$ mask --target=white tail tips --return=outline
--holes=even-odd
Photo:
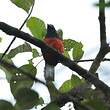
[[[44,72],[44,76],[46,81],[54,81],[54,66],[53,65],[45,64]]]

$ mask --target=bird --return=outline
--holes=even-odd
[[[64,47],[62,38],[58,34],[55,28],[52,24],[47,24],[47,32],[43,40],[44,42],[45,43],[55,49],[57,49],[55,50],[62,54],[64,53]],[[46,81],[54,81],[54,80],[55,68],[54,70],[55,66],[59,63],[57,56],[54,54],[50,53],[43,49],[41,49],[43,56],[44,60],[45,60],[44,75]]]

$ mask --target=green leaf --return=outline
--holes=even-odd
[[[15,4],[17,7],[21,8],[27,12],[29,12],[30,8],[32,5],[34,1],[35,0],[11,0],[11,2]]]
[[[107,1],[105,4],[103,1],[100,3],[95,3],[94,6],[99,7],[101,8],[99,9],[108,8],[110,7],[110,1]]]
[[[110,7],[110,0],[109,1],[105,3],[105,7]]]
[[[32,54],[33,58],[35,58],[39,56],[39,55],[38,51],[36,50],[38,49],[32,49],[33,56]]]
[[[29,44],[25,42],[25,43],[13,49],[12,48],[8,54],[8,58],[10,58],[10,59],[14,57],[16,56],[14,55],[16,55],[23,52],[32,52],[32,48],[31,48],[30,44]]]
[[[41,105],[44,104],[44,101],[42,97],[40,97],[37,103],[37,105]]]
[[[39,99],[39,97],[38,93],[35,92],[35,91],[28,88],[21,88],[17,91],[16,95],[16,99],[17,103],[16,102],[17,106],[18,106],[22,109],[24,110],[25,109],[30,109],[34,107]]]
[[[102,10],[105,6],[105,4],[101,2],[102,3],[95,3],[94,6],[97,6],[101,8]]]
[[[31,79],[27,76],[23,74],[18,71],[16,71],[16,74],[15,72],[11,79],[10,84],[11,91],[14,96],[15,96],[16,92],[21,88],[27,87],[25,88],[31,88],[34,82],[35,81]],[[22,70],[28,73],[34,77],[35,77],[35,76],[37,72],[36,68],[32,65],[30,64],[25,64],[27,65],[23,65],[23,66],[19,68]]]
[[[69,52],[65,50],[64,51],[64,56],[68,57],[69,59],[70,57]]]
[[[69,50],[73,49],[74,45],[77,43],[79,43],[74,40],[70,39],[64,39],[64,47],[66,51],[71,51]]]
[[[27,22],[26,26],[27,24],[27,26],[30,30],[33,36],[37,38],[41,39],[45,36],[46,32],[46,29],[44,21],[43,21],[40,19],[35,17],[31,17]]]
[[[10,67],[2,64],[0,64],[0,69],[2,69],[5,73],[7,81],[10,82],[10,80],[12,76],[14,70]],[[13,64],[12,60],[7,57],[9,56],[5,55],[4,58],[5,61],[11,64]],[[0,59],[1,57],[3,54],[4,53],[0,53]]]
[[[72,86],[71,84],[71,80],[68,80],[64,82],[60,88],[59,87],[60,92],[66,92],[70,90],[71,90]]]
[[[50,103],[45,107],[44,106],[43,110],[60,110],[60,106],[59,108],[55,103]]]
[[[73,50],[72,55],[74,60],[76,60],[76,61],[81,59],[84,53],[84,51],[82,49],[83,46],[82,43],[76,43],[73,48]]]
[[[4,57],[4,60],[9,63],[12,63],[12,60],[8,58],[8,57],[7,53]],[[3,53],[0,53],[0,59],[2,57]]]
[[[81,79],[77,76],[76,75],[72,75],[70,80],[65,81],[59,89],[61,93],[62,92],[64,92],[62,93],[67,92],[73,88],[78,86],[82,84],[82,83]]]
[[[71,79],[72,88],[73,87],[75,87],[82,84],[82,80],[76,75],[72,74]]]
[[[15,110],[15,109],[11,103],[7,101],[3,100],[0,100],[0,110]]]
[[[86,101],[82,103],[85,104],[89,106],[91,108],[93,109],[91,110],[109,110],[109,109],[104,101],[103,102],[100,100],[98,100],[94,99],[96,100],[92,99],[88,100],[90,99],[86,100],[84,100]]]
[[[33,58],[32,58],[28,60],[29,64],[33,65],[34,63],[33,62]]]
[[[80,60],[82,57],[84,53],[83,49],[81,48],[83,48],[83,44],[80,42],[74,41],[76,40],[69,39],[65,39],[64,41],[64,45],[65,51],[71,51],[71,49],[73,49],[72,54],[74,60]]]

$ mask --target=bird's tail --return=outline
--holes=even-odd
[[[46,63],[45,66],[44,72],[44,76],[46,81],[54,81],[54,66],[52,65],[50,65]]]

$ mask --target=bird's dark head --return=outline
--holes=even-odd
[[[46,36],[49,37],[58,37],[57,31],[56,30],[54,26],[50,24],[47,24],[47,32]]]

